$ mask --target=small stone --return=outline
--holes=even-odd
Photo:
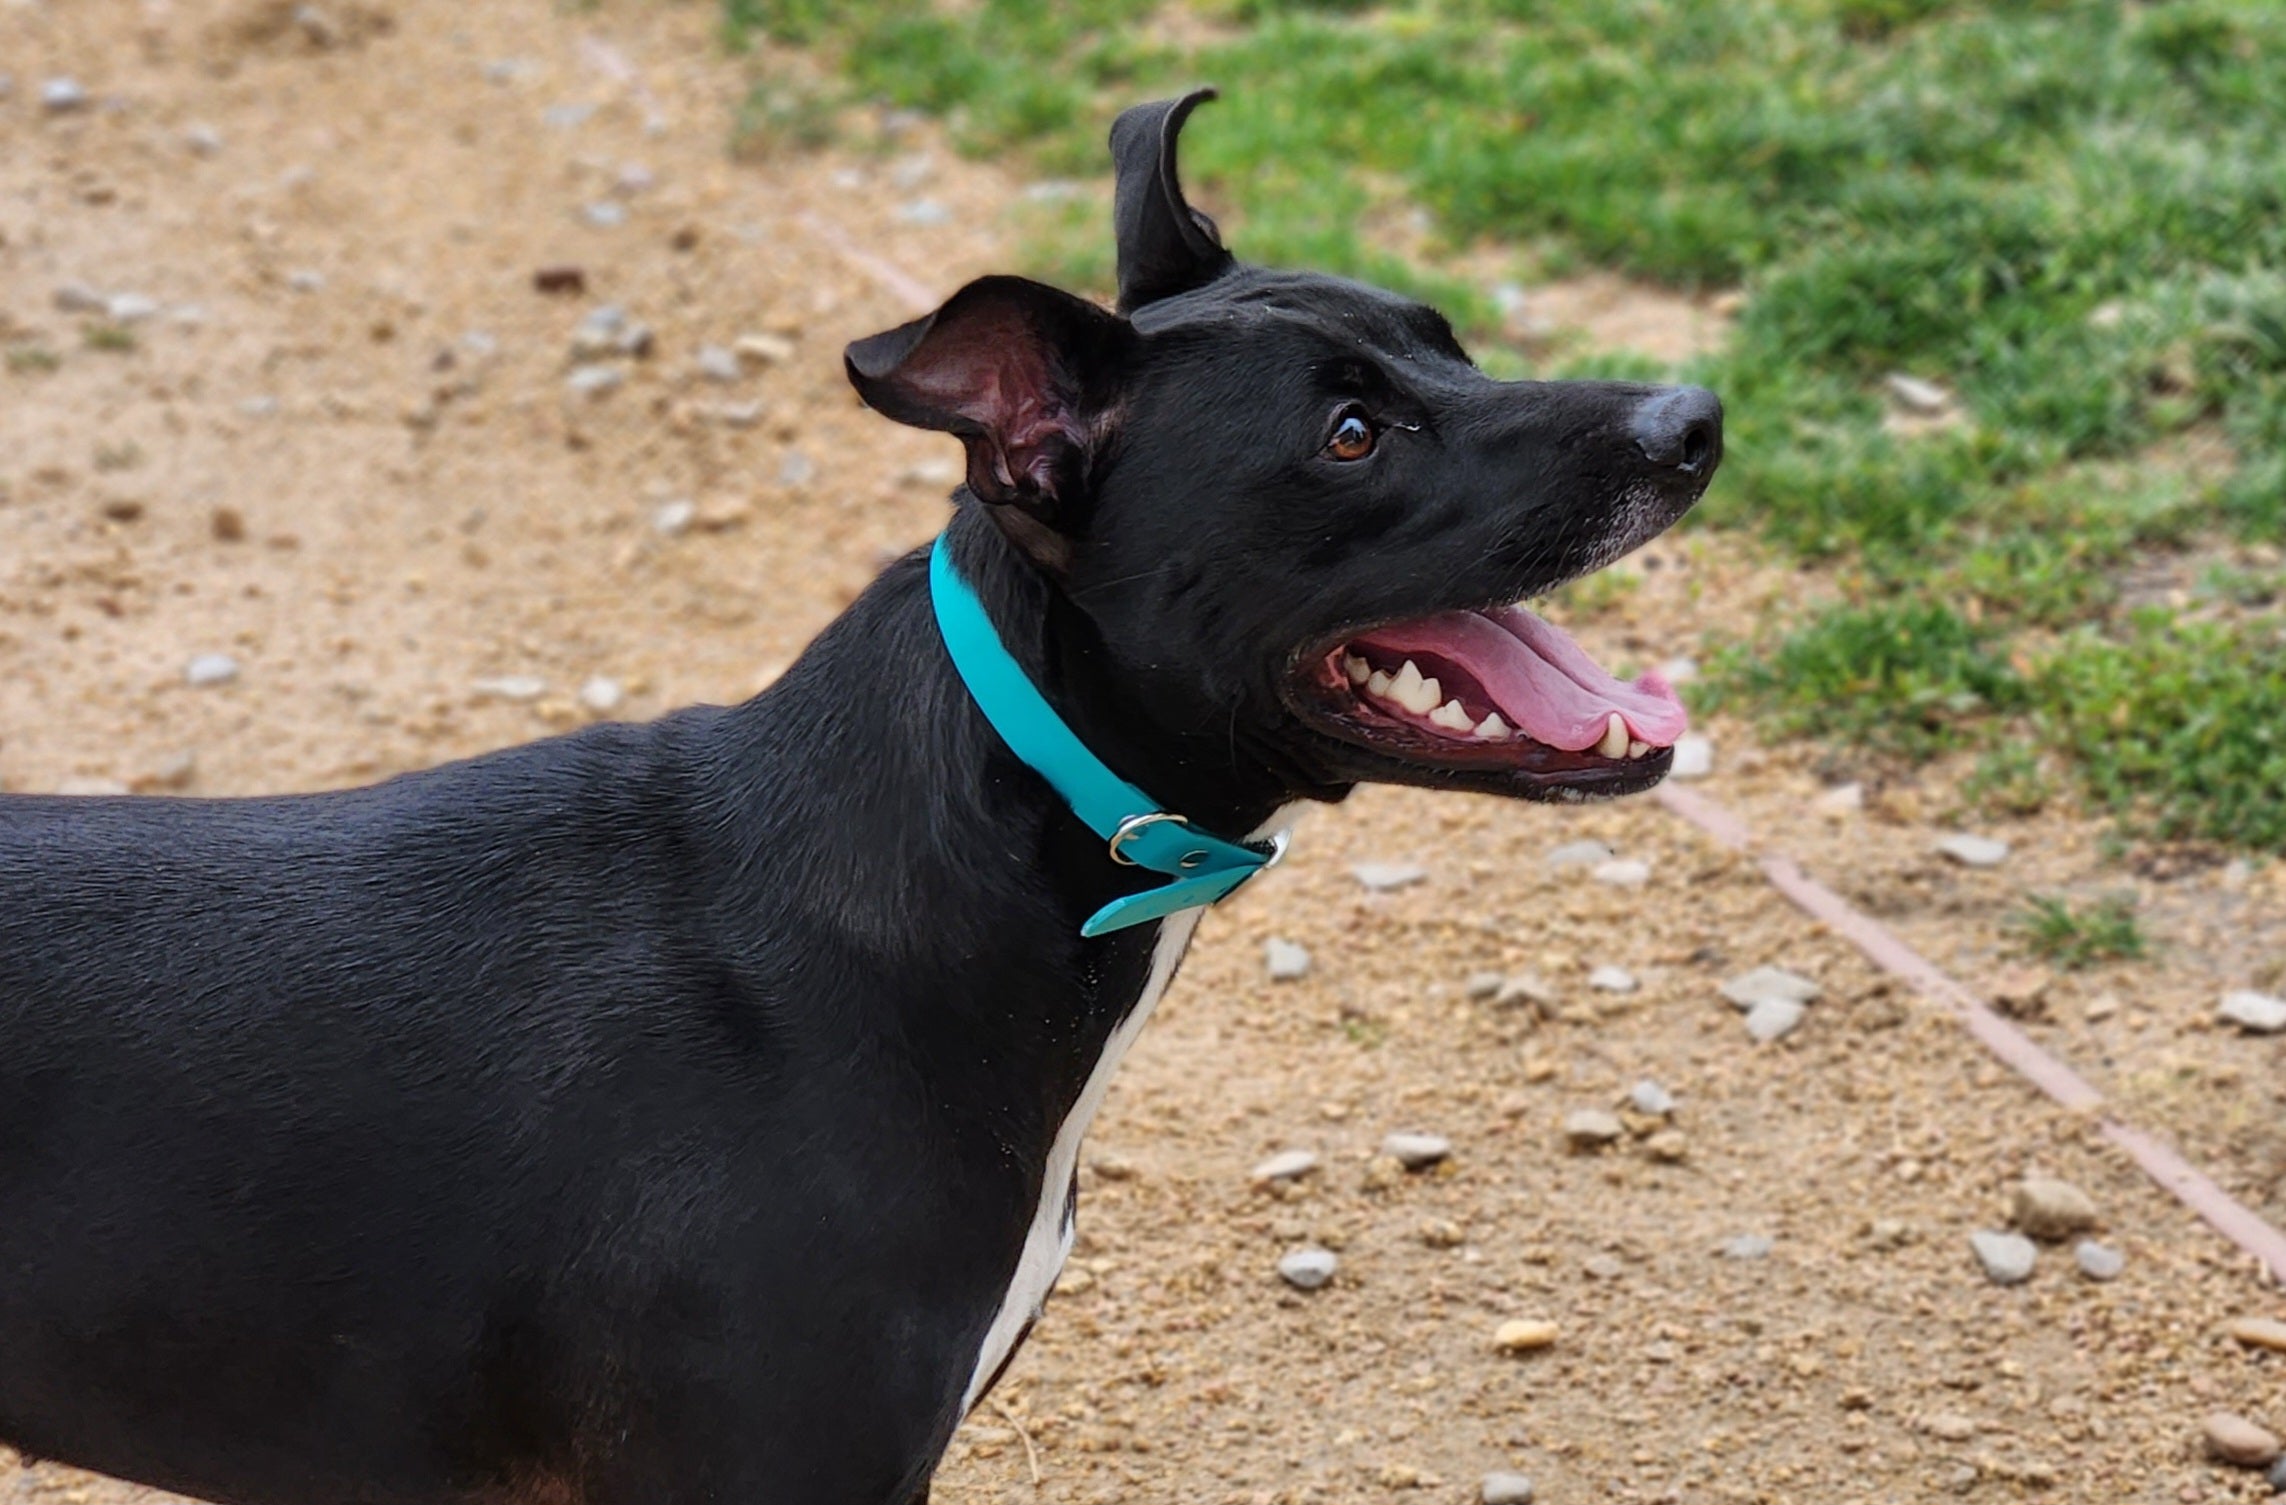
[[[1528,1476],[1507,1472],[1493,1472],[1484,1476],[1480,1486],[1480,1505],[1531,1505],[1535,1497],[1534,1483]]]
[[[2286,1321],[2263,1317],[2242,1317],[2232,1319],[2225,1327],[2226,1334],[2238,1343],[2248,1347],[2286,1353]]]
[[[290,17],[313,47],[324,49],[336,46],[341,39],[341,33],[329,15],[314,4],[303,4],[295,6]]]
[[[240,667],[233,657],[222,653],[206,653],[192,657],[185,668],[185,681],[193,687],[209,687],[227,684],[239,678]]]
[[[1590,1151],[1618,1141],[1625,1134],[1624,1126],[1615,1115],[1602,1109],[1587,1108],[1574,1111],[1564,1119],[1563,1130],[1567,1143],[1576,1152]]]
[[[1725,981],[1721,986],[1722,995],[1741,1011],[1749,1010],[1759,1004],[1775,1000],[1804,1005],[1814,1002],[1822,995],[1820,985],[1810,979],[1782,968],[1764,965]]]
[[[73,798],[125,796],[131,792],[128,785],[117,780],[103,777],[71,777],[63,780],[58,784],[56,792],[60,795]]]
[[[2116,1248],[2092,1239],[2083,1239],[2076,1244],[2074,1250],[2075,1261],[2082,1275],[2087,1279],[2101,1283],[2116,1279],[2124,1271],[2125,1261],[2124,1253]]]
[[[1840,817],[1862,810],[1864,805],[1864,791],[1862,783],[1850,782],[1828,788],[1815,797],[1814,803],[1817,809],[1830,817]]]
[[[1780,998],[1772,998],[1756,1004],[1748,1011],[1744,1022],[1747,1033],[1758,1044],[1772,1043],[1793,1033],[1803,1021],[1807,1011],[1803,1004]]]
[[[322,273],[312,269],[303,269],[290,273],[287,280],[290,291],[302,294],[313,294],[323,290],[327,281]]]
[[[41,90],[42,107],[50,114],[65,114],[85,108],[89,102],[89,94],[74,78],[63,76],[44,81]]]
[[[2060,1241],[2096,1227],[2099,1212],[2092,1200],[2074,1184],[2055,1178],[2034,1176],[2025,1178],[2014,1190],[2014,1226],[2030,1237],[2047,1241]]]
[[[1315,1172],[1321,1163],[1319,1155],[1307,1150],[1295,1149],[1278,1153],[1257,1164],[1248,1177],[1253,1184],[1262,1185],[1298,1180]]]
[[[580,216],[591,227],[605,229],[616,228],[624,224],[628,217],[628,210],[625,204],[615,200],[601,200],[585,204],[580,211]]]
[[[52,295],[53,306],[60,312],[75,313],[102,313],[107,311],[108,300],[103,294],[84,283],[70,282],[58,286]]]
[[[1286,981],[1297,980],[1307,975],[1311,965],[1310,952],[1300,944],[1273,937],[1265,942],[1265,966],[1272,981]]]
[[[1945,413],[1951,405],[1952,395],[1941,385],[1904,373],[1894,372],[1884,377],[1884,385],[1892,399],[1904,410],[1921,416],[1935,416]]]
[[[139,792],[157,789],[178,790],[187,787],[195,777],[197,765],[195,753],[185,750],[163,759],[146,773],[133,780],[131,786]]]
[[[782,365],[790,362],[796,354],[796,346],[792,340],[774,333],[757,333],[741,337],[734,344],[734,351],[745,362],[760,366]]]
[[[597,364],[577,366],[566,379],[566,388],[575,395],[591,398],[599,398],[618,388],[624,381],[624,373],[616,367]]]
[[[778,472],[778,480],[781,485],[798,488],[806,485],[814,478],[816,471],[815,463],[805,454],[797,450],[790,450],[782,458]]]
[[[533,290],[544,295],[557,296],[583,296],[587,289],[587,277],[583,267],[571,264],[560,264],[540,267],[532,273]]]
[[[154,316],[161,310],[161,304],[155,299],[140,293],[128,292],[114,295],[105,301],[105,312],[112,321],[121,325],[141,322]]]
[[[1674,745],[1669,776],[1678,780],[1697,780],[1709,776],[1713,770],[1714,750],[1711,740],[1704,735],[1694,733],[1684,735]]]
[[[1314,1245],[1290,1252],[1277,1262],[1277,1273],[1291,1286],[1302,1291],[1312,1291],[1322,1288],[1332,1279],[1338,1267],[1338,1257],[1330,1251]]]
[[[2006,841],[1965,833],[1956,833],[1941,838],[1934,845],[1934,850],[1959,865],[1980,869],[1997,867],[2010,856],[2011,848]]]
[[[238,509],[228,506],[215,507],[210,516],[210,532],[213,538],[219,542],[234,543],[243,541],[247,534],[245,519]]]
[[[1727,1240],[1719,1249],[1721,1256],[1728,1259],[1743,1261],[1753,1261],[1767,1257],[1774,1249],[1774,1241],[1767,1236],[1756,1234],[1742,1234]]]
[[[473,682],[472,688],[478,695],[520,702],[536,700],[546,691],[546,683],[538,677],[526,675],[511,675],[480,679]]]
[[[1665,1164],[1680,1164],[1688,1160],[1689,1148],[1687,1136],[1678,1130],[1669,1127],[1653,1133],[1644,1142],[1645,1153],[1654,1161]]]
[[[1607,1281],[1618,1279],[1625,1273],[1625,1268],[1620,1260],[1608,1254],[1590,1256],[1582,1265],[1583,1272],[1593,1279]]]
[[[1582,840],[1563,844],[1550,851],[1544,860],[1550,871],[1559,871],[1578,866],[1593,867],[1612,860],[1616,854],[1609,846],[1602,842],[1593,840]]]
[[[2121,1007],[2121,1002],[2115,994],[2104,993],[2089,1001],[2082,1012],[2087,1023],[2101,1023],[2115,1016]]]
[[[1640,985],[1636,977],[1625,969],[1613,966],[1601,966],[1592,970],[1586,980],[1591,989],[1618,994],[1629,994],[1637,991]]]
[[[951,211],[940,202],[927,198],[918,198],[900,205],[897,211],[897,218],[907,224],[919,226],[935,226],[947,223],[952,218]]]
[[[1924,1420],[1923,1427],[1927,1433],[1941,1441],[1952,1442],[1963,1442],[1973,1439],[1978,1430],[1974,1420],[1957,1414],[1940,1412],[1931,1415]]]
[[[1499,1324],[1493,1336],[1494,1347],[1504,1353],[1515,1354],[1541,1350],[1552,1346],[1560,1336],[1556,1323],[1542,1319],[1512,1319]]]
[[[580,688],[577,698],[583,707],[597,714],[609,714],[622,703],[624,692],[619,682],[609,677],[598,676],[589,679]]]
[[[1590,871],[1590,877],[1598,882],[1621,887],[1642,887],[1649,881],[1651,870],[1649,864],[1638,859],[1614,859],[1596,864]]]
[[[622,164],[614,179],[613,190],[622,195],[631,196],[647,192],[658,184],[656,175],[647,165],[637,162],[630,162]]]
[[[677,536],[689,530],[697,518],[697,505],[692,499],[676,498],[661,504],[653,515],[652,524],[654,530],[665,536]]]
[[[2280,1494],[2286,1494],[2286,1457],[2282,1457],[2273,1463],[2265,1476],[2266,1482],[2273,1491]]]
[[[1493,995],[1494,1006],[1501,1008],[1513,1008],[1528,1004],[1544,1010],[1554,1008],[1559,1000],[1557,994],[1534,974],[1527,972],[1504,977]]]
[[[1663,1118],[1673,1115],[1676,1105],[1673,1095],[1656,1081],[1645,1079],[1634,1084],[1629,1091],[1629,1104],[1636,1112],[1650,1117]]]
[[[2204,1421],[2202,1430],[2207,1453],[2217,1461],[2240,1467],[2264,1468],[2281,1458],[2281,1444],[2278,1437],[2254,1422],[2234,1413],[2220,1411],[2209,1414]]]
[[[2286,1032],[2286,1000],[2253,991],[2240,990],[2226,993],[2218,1009],[2218,1017],[2249,1033],[2266,1035]]]
[[[1481,971],[1470,974],[1463,986],[1467,997],[1472,1000],[1482,1001],[1492,998],[1500,992],[1507,979],[1505,974],[1495,971]]]
[[[724,383],[738,382],[744,375],[744,368],[734,351],[724,346],[705,344],[700,346],[695,358],[697,372],[705,379]]]
[[[1352,873],[1356,881],[1371,891],[1385,892],[1403,888],[1423,881],[1428,876],[1426,867],[1415,864],[1368,862],[1353,865]]]
[[[1970,1236],[1972,1249],[1987,1278],[1997,1285],[2014,1285],[2029,1280],[2036,1261],[2036,1248],[2029,1239],[2017,1234],[1991,1230],[1980,1230]]]
[[[197,157],[215,157],[224,147],[223,137],[212,127],[204,124],[193,124],[184,130],[182,136],[183,146]]]
[[[1435,1134],[1408,1132],[1392,1132],[1381,1143],[1381,1153],[1396,1160],[1408,1171],[1422,1171],[1436,1166],[1451,1157],[1453,1147],[1449,1139]]]
[[[1140,1173],[1140,1167],[1132,1160],[1114,1151],[1104,1150],[1091,1157],[1090,1165],[1096,1176],[1103,1181],[1122,1182],[1134,1180]]]

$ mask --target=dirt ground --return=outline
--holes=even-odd
[[[957,1439],[940,1482],[944,1502],[1463,1502],[1493,1469],[1531,1475],[1541,1501],[2247,1500],[2268,1495],[2260,1477],[2201,1457],[2200,1419],[2227,1409],[2286,1430],[2286,1358],[2228,1341],[2226,1319],[2286,1312],[2246,1259],[1981,1053],[1944,1009],[1906,993],[1651,801],[1571,811],[1372,789],[1302,823],[1293,859],[1217,914],[1118,1082],[1086,1156],[1076,1259],[1011,1378]],[[951,156],[924,123],[870,119],[824,154],[738,162],[728,150],[747,65],[720,53],[710,2],[0,0],[0,750],[0,788],[234,794],[358,783],[609,716],[743,697],[773,677],[878,566],[940,525],[954,447],[863,414],[838,371],[842,343],[910,316],[895,287],[836,247],[858,247],[940,293],[1008,257],[1019,179]],[[1973,986],[2017,996],[2036,1036],[2273,1222],[2286,1221],[2286,1044],[2212,1026],[2222,988],[2277,985],[2286,959],[2286,864],[2113,848],[2095,825],[2055,815],[1997,830],[2016,850],[1999,868],[1967,871],[1931,854],[1955,817],[1950,774],[1852,767],[1718,721],[1710,793]],[[1692,534],[1649,550],[1577,625],[1607,662],[1660,663],[1804,587],[1722,540]],[[2005,1221],[2012,1182],[2059,1174],[2091,1194],[2126,1272],[2099,1285],[2051,1245],[2026,1285],[1988,1284],[1966,1240]],[[2139,895],[2153,959],[2033,976],[2001,922],[2025,892]],[[1758,1048],[1716,987],[1766,961],[1812,976],[1825,990],[1798,1033]],[[1578,1108],[1617,1108],[1644,1077],[1673,1092],[1673,1124],[1636,1120],[1612,1148],[1571,1154],[1561,1124]],[[0,1503],[157,1499],[65,1468],[0,1463]],[[1544,303],[1618,339],[1647,323],[1601,282]],[[1375,1156],[1392,1129],[1448,1135],[1453,1157],[1417,1175]],[[598,306],[619,306],[649,353],[570,354]],[[1632,887],[1545,858],[1584,839],[1648,866]],[[1288,1290],[1275,1261],[1312,1242],[1341,1258],[1326,1289]],[[1249,1167],[1289,1147],[1324,1157],[1301,1182],[1257,1187]],[[1553,1321],[1554,1345],[1511,1357],[1491,1339],[1513,1317]],[[1471,997],[1473,975],[1533,975],[1548,1002]],[[1373,893],[1350,870],[1360,862],[1419,863],[1419,882]],[[1305,978],[1267,979],[1272,937],[1309,949]],[[68,74],[85,102],[50,110],[43,87]],[[215,654],[236,674],[194,686],[188,667]],[[1634,974],[1632,993],[1590,987],[1604,966]],[[1741,1234],[1772,1241],[1758,1260],[1720,1252]],[[537,291],[541,268],[585,290]]]

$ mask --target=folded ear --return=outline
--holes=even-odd
[[[1213,88],[1201,88],[1179,98],[1132,107],[1115,119],[1109,138],[1116,171],[1114,218],[1117,255],[1119,307],[1124,311],[1209,283],[1233,262],[1211,218],[1187,205],[1177,175],[1177,139],[1187,117],[1198,104],[1217,97]]]
[[[1052,528],[1064,523],[1086,484],[1089,463],[1102,440],[1132,331],[1126,321],[1068,293],[1026,279],[991,275],[968,284],[929,316],[850,344],[845,351],[845,371],[868,405],[899,422],[956,434],[968,450],[968,488],[986,503],[1014,506]]]

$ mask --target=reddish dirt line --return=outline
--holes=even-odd
[[[2103,1107],[2103,1096],[2091,1084],[1886,927],[1807,874],[1784,853],[1761,850],[1752,830],[1736,815],[1693,791],[1667,784],[1654,796],[1665,809],[1724,845],[1753,856],[1768,881],[1799,908],[1858,949],[1877,966],[1928,996],[1950,1004],[1969,1033],[2000,1061],[2048,1097],[2071,1111],[2090,1112]],[[2245,1206],[2160,1139],[2106,1115],[2100,1131],[2156,1183],[2268,1271],[2273,1283],[2286,1284],[2286,1234]]]

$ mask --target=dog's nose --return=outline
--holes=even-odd
[[[1632,433],[1641,452],[1653,466],[1695,476],[1709,473],[1720,459],[1722,447],[1722,406],[1715,394],[1700,386],[1685,386],[1666,389],[1640,403],[1632,420]]]

